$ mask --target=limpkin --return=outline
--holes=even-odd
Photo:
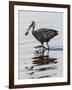
[[[32,26],[32,35],[42,44],[43,48],[45,46],[43,45],[45,41],[47,43],[48,49],[48,53],[49,51],[49,47],[48,43],[51,39],[57,35],[58,35],[58,31],[52,29],[42,28],[41,28],[37,30],[35,30],[35,21],[32,21],[32,22],[29,27],[26,33],[24,34],[27,35],[28,35],[28,33]]]

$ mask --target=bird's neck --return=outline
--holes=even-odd
[[[35,25],[33,25],[32,32],[35,30]]]

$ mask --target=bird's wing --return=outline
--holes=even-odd
[[[36,32],[41,34],[44,35],[46,35],[48,38],[56,35],[54,34],[58,32],[57,31],[52,29],[42,28],[40,30],[39,28]]]
[[[35,31],[37,32],[43,32],[49,30],[46,28],[41,28],[37,30]]]

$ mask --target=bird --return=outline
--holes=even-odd
[[[48,54],[49,52],[49,47],[48,42],[57,35],[58,35],[58,31],[56,30],[45,28],[40,28],[36,30],[35,29],[35,25],[36,25],[35,21],[32,21],[32,22],[28,28],[25,34],[27,36],[29,32],[29,31],[32,27],[32,35],[40,42],[43,47],[44,47],[44,42],[46,42],[48,49]]]

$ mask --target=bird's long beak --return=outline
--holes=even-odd
[[[29,28],[28,28],[25,34],[27,36],[29,32]]]
[[[28,35],[28,31],[24,34],[27,35]]]
[[[33,24],[31,24],[28,29],[26,33],[24,34],[27,35],[28,35],[29,31]]]

